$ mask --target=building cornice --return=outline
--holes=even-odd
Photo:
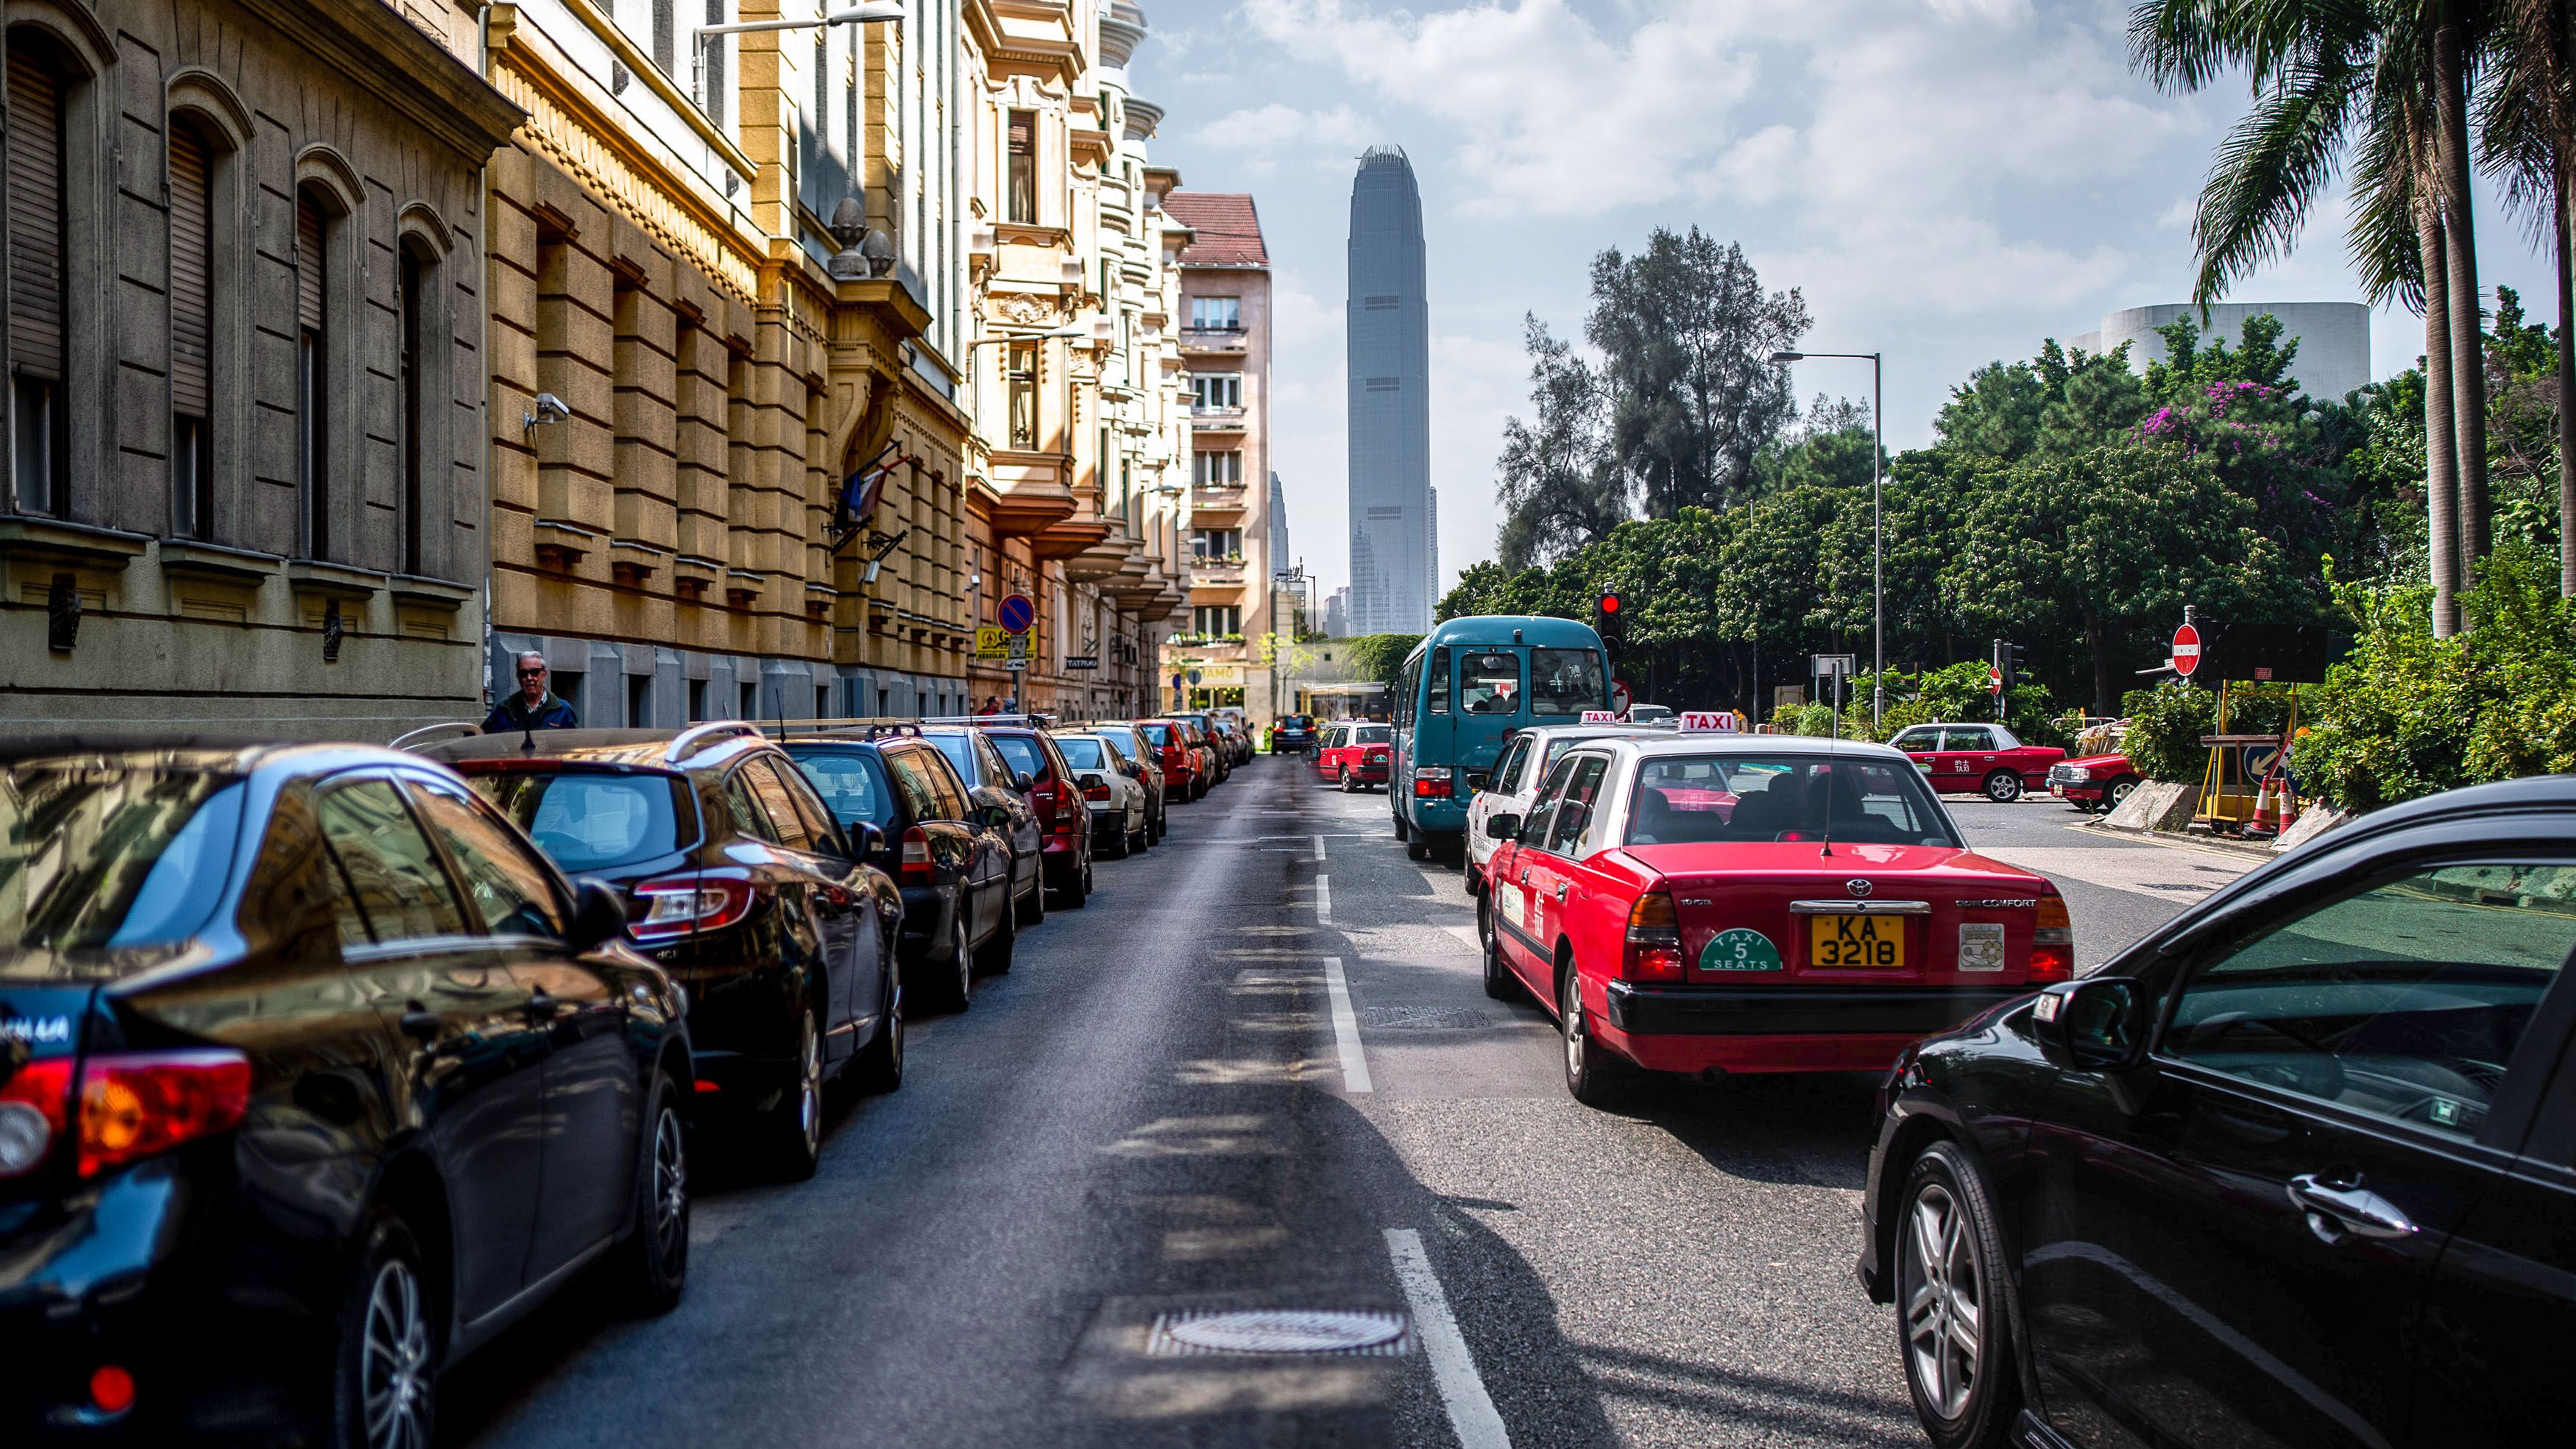
[[[397,8],[371,0],[242,0],[245,9],[303,47],[468,160],[480,164],[509,139],[523,119],[523,111],[464,62],[402,16]]]

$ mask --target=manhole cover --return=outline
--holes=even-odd
[[[1406,1317],[1394,1312],[1281,1309],[1187,1311],[1158,1315],[1148,1338],[1147,1353],[1159,1356],[1202,1354],[1398,1355],[1411,1351]]]

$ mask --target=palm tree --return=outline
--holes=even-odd
[[[2557,349],[2562,597],[2576,598],[2576,279],[2571,279],[2571,210],[2576,210],[2576,4],[2566,0],[2504,0],[2497,41],[2497,83],[2484,89],[2480,117],[2481,140],[2488,167],[2503,186],[2507,204],[2547,238],[2555,265],[2558,307]]]
[[[2234,66],[2249,71],[2254,106],[2222,142],[2197,207],[2193,235],[2202,257],[2193,300],[2205,305],[2250,271],[2289,252],[2318,199],[2341,171],[2347,146],[2356,146],[2352,255],[2370,301],[2403,300],[2426,318],[2428,531],[2436,634],[2456,633],[2463,544],[2474,559],[2486,546],[2483,348],[2468,188],[2466,103],[2469,61],[2484,33],[2484,0],[2144,0],[2131,11],[2131,60],[2161,87],[2197,91]],[[2463,511],[2477,515],[2473,530],[2461,528]]]

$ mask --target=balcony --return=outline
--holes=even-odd
[[[1240,554],[1222,557],[1193,556],[1190,564],[1189,581],[1192,587],[1240,588],[1245,581],[1246,565]]]
[[[1226,354],[1242,354],[1248,350],[1248,331],[1238,323],[1232,326],[1187,326],[1180,330],[1179,341],[1183,351]]]
[[[1201,406],[1193,404],[1189,411],[1192,425],[1195,431],[1241,431],[1246,425],[1246,411],[1241,405],[1227,406]]]
[[[1070,461],[1063,454],[996,450],[992,456],[991,475],[985,483],[992,495],[989,506],[993,530],[1000,538],[1035,535],[1075,515],[1079,505],[1067,482]]]

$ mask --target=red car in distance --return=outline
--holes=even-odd
[[[1559,1016],[1568,1089],[1585,1104],[1604,1104],[1636,1070],[1688,1074],[1884,1070],[1906,1044],[2073,973],[2073,945],[2066,905],[2047,879],[1971,852],[1911,761],[1887,747],[1796,737],[1689,734],[1588,740],[1568,747],[1525,814],[1489,816],[1486,830],[1499,841],[1478,906],[1487,993],[1503,999],[1526,989]]]
[[[1174,720],[1158,718],[1132,721],[1133,726],[1157,753],[1159,765],[1166,776],[1166,802],[1189,802],[1203,797],[1211,783],[1203,767],[1201,752],[1191,744],[1187,726]]]
[[[2111,811],[2139,785],[2141,779],[2127,755],[2115,752],[2064,760],[2051,767],[2046,784],[2051,794],[2065,800],[2079,811]]]
[[[2027,792],[2047,788],[2050,769],[2066,757],[2063,748],[2025,745],[2007,728],[1997,723],[1937,723],[1908,727],[1887,743],[1912,758],[1938,793],[1981,793],[1997,803],[2011,803]]]
[[[1346,720],[1324,727],[1316,753],[1316,772],[1321,781],[1336,784],[1346,793],[1373,786],[1385,786],[1390,772],[1393,732],[1391,724]]]

